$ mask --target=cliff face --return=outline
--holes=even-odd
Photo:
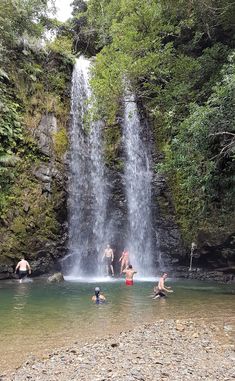
[[[32,162],[28,159],[27,162],[20,162],[12,169],[17,172],[17,177],[11,187],[10,200],[4,214],[1,218],[0,235],[1,246],[0,259],[0,275],[1,279],[11,277],[17,260],[24,254],[31,264],[34,276],[50,271],[61,256],[63,255],[66,238],[66,223],[67,217],[66,210],[65,165],[63,160],[58,160],[55,153],[56,135],[58,132],[58,125],[56,117],[52,112],[47,115],[43,115],[35,134],[35,139],[39,152],[43,154],[43,159]]]
[[[5,84],[6,101],[7,107],[5,112],[7,121],[11,104],[18,104],[16,111],[12,118],[17,118],[21,135],[13,141],[9,139],[8,145],[11,149],[9,161],[1,163],[0,174],[1,191],[0,200],[0,280],[12,277],[17,262],[23,254],[30,262],[34,275],[42,274],[51,270],[58,263],[58,259],[64,254],[64,249],[67,236],[66,187],[66,166],[65,162],[68,143],[67,135],[70,105],[70,80],[73,61],[64,55],[55,52],[45,53],[44,49],[35,51],[29,48],[22,53],[20,49],[17,53],[17,61],[12,63],[11,70]],[[25,68],[26,63],[36,74],[28,76]],[[27,62],[23,62],[27,52]]]

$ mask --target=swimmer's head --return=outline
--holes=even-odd
[[[110,245],[108,243],[107,246],[108,250],[110,247]]]
[[[165,271],[163,274],[162,272],[162,276],[165,280],[166,279],[168,275]]]
[[[128,267],[130,269],[132,269],[133,267],[130,263]]]
[[[95,287],[95,295],[98,296],[100,292],[100,288],[99,287]]]

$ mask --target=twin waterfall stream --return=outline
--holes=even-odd
[[[91,121],[92,95],[89,81],[90,61],[82,56],[77,59],[74,67],[72,79],[70,136],[68,204],[69,220],[69,238],[68,255],[64,262],[65,270],[71,278],[82,278],[83,276],[100,277],[104,275],[105,269],[101,258],[108,243],[115,250],[112,243],[116,233],[107,211],[109,201],[112,196],[109,185],[109,181],[104,160],[104,144],[102,140],[102,131],[103,125],[102,121]],[[140,276],[150,276],[153,272],[153,265],[152,261],[153,253],[151,203],[151,188],[152,174],[150,164],[151,158],[147,143],[142,139],[143,129],[134,95],[127,90],[123,98],[123,110],[122,135],[124,170],[121,179],[126,201],[126,209],[127,231],[122,243],[122,249],[127,248],[129,252],[130,260]],[[113,253],[119,258],[121,252]]]

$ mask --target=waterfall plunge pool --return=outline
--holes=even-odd
[[[235,285],[223,285],[193,281],[170,280],[167,284],[172,286],[174,293],[164,300],[154,300],[150,298],[155,282],[136,280],[133,287],[126,287],[123,279],[103,282],[100,278],[99,283],[95,282],[67,281],[60,284],[49,284],[42,278],[30,283],[24,283],[20,284],[16,281],[4,281],[0,282],[1,307],[0,312],[0,333],[1,337],[0,356],[0,368],[2,372],[10,370],[19,365],[32,354],[42,356],[56,348],[67,346],[76,342],[80,345],[95,338],[132,328],[139,325],[165,318],[177,319],[186,318],[207,319],[211,322],[218,321],[222,328],[227,321],[234,323],[235,301]],[[98,285],[107,298],[107,304],[98,306],[91,303],[94,287]]]

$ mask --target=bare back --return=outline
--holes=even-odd
[[[30,268],[29,263],[25,260],[23,259],[18,263],[17,268],[21,271],[26,271]]]
[[[135,273],[136,275],[136,271],[132,269],[128,269],[123,272],[126,274],[126,280],[133,280],[133,277]]]

